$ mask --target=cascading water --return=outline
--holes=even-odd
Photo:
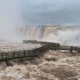
[[[20,32],[23,33],[23,34],[27,40],[42,40],[44,35],[44,32],[46,27],[40,26],[36,27],[32,26],[33,27],[28,26],[30,27],[26,27],[22,28]]]
[[[46,26],[42,26],[34,27],[36,26],[32,27],[34,26],[30,27],[29,26],[21,29],[23,31],[21,31],[25,37],[24,39],[29,40],[39,40],[51,42],[55,42],[59,43],[63,45],[69,45],[80,46],[79,42],[80,44],[80,36],[79,31],[80,33],[80,28],[75,26],[76,27],[70,26],[72,27],[50,27],[48,26],[44,27]]]

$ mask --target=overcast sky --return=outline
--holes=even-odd
[[[31,23],[34,24],[69,24],[67,23],[72,24],[79,24],[80,22],[80,0],[21,0],[22,14],[22,16],[24,23],[31,24]]]

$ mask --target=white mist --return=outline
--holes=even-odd
[[[20,0],[0,0],[0,40],[14,41],[20,41],[20,38],[17,36],[16,31],[16,27],[22,26],[21,25],[21,12],[20,8],[21,10],[20,5]]]

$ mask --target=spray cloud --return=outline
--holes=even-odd
[[[0,39],[5,40],[11,41],[15,41],[19,40],[19,38],[16,34],[15,31],[16,27],[21,25],[21,18],[20,5],[20,0],[0,0]]]

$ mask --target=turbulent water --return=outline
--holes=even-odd
[[[0,80],[80,80],[80,55],[78,54],[65,53],[58,51],[51,51],[53,50],[48,51],[48,52],[44,54],[45,55],[32,61],[27,61],[26,59],[22,60],[10,61],[7,63],[12,64],[14,65],[12,66],[7,65],[9,66],[7,66],[5,62],[1,63],[0,64]]]
[[[58,27],[52,26],[41,26],[35,27],[36,26],[29,27],[31,26],[27,27],[24,27],[20,29],[21,34],[24,34],[21,36],[24,36],[24,39],[31,40],[40,40],[52,42],[57,42],[64,45],[69,45],[80,46],[80,33],[79,35],[80,31],[80,28],[77,26],[56,26]]]
[[[0,62],[0,80],[80,80],[80,54],[79,54],[75,52],[76,53],[71,53],[64,51],[63,52],[59,51],[49,50],[49,51],[44,54],[45,55],[38,57],[40,58],[36,58],[33,60],[29,61],[25,59],[24,59],[9,61],[7,63],[3,62]],[[22,37],[24,36],[25,38],[22,39],[34,39],[39,40],[50,41],[55,42],[55,41],[63,44],[74,45],[79,45],[80,37],[79,31],[80,29],[79,27],[29,27],[25,27],[21,29],[20,30]],[[4,45],[7,45],[10,47],[9,44],[10,46],[11,42],[10,44],[5,42],[5,43],[0,42],[0,43],[2,47],[2,44],[5,49]]]

